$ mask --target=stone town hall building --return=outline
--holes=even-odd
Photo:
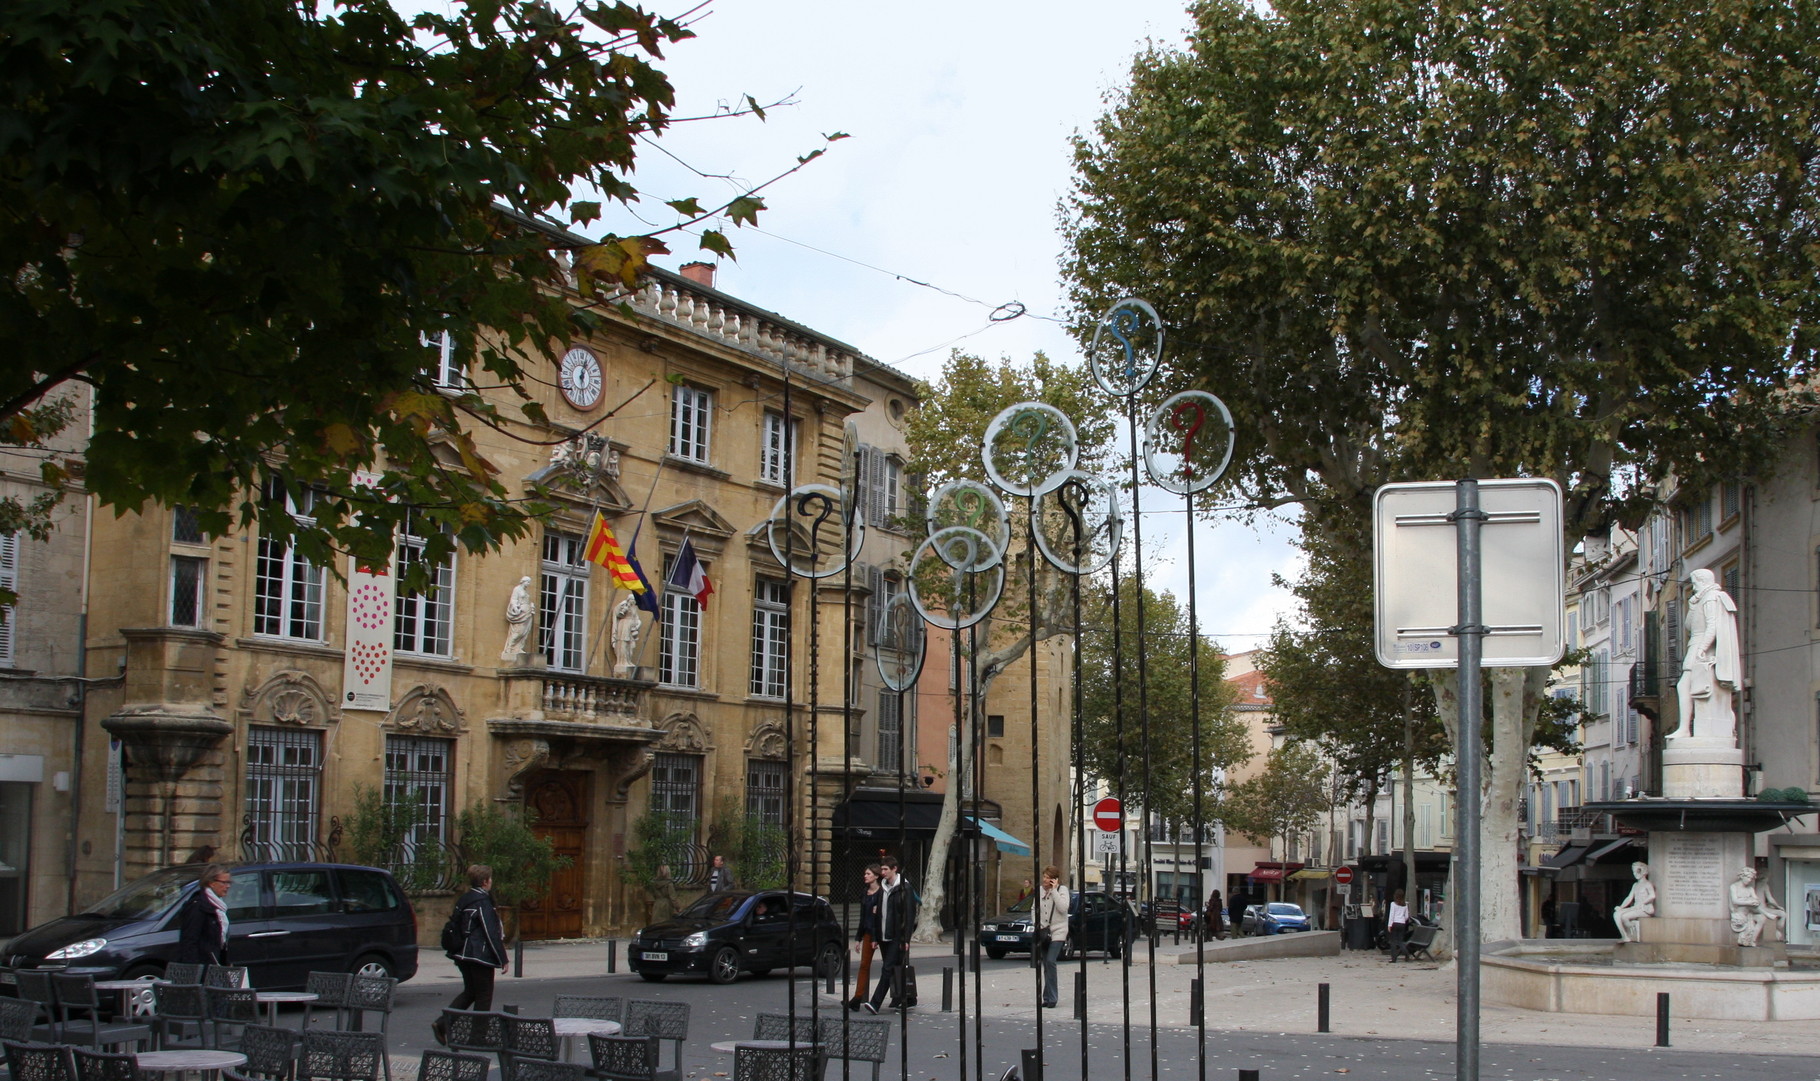
[[[225,858],[349,856],[342,831],[360,787],[417,792],[428,815],[422,840],[446,844],[462,807],[523,801],[573,864],[522,921],[527,938],[621,931],[644,917],[644,899],[621,878],[632,823],[650,807],[694,823],[704,843],[709,820],[726,811],[782,821],[787,774],[797,777],[798,823],[813,803],[823,821],[854,786],[892,787],[916,773],[915,704],[884,700],[862,618],[890,588],[910,539],[890,525],[902,510],[903,417],[916,403],[912,381],[841,343],[712,289],[712,268],[698,263],[677,274],[654,270],[634,298],[634,315],[611,314],[594,337],[533,366],[525,384],[547,411],[548,426],[519,421],[506,435],[476,428],[482,451],[519,492],[540,481],[556,492],[557,511],[529,536],[485,557],[458,556],[434,570],[435,592],[387,600],[392,686],[371,708],[353,708],[345,686],[351,607],[345,581],[257,531],[208,537],[182,509],[90,513],[74,494],[50,543],[7,537],[0,570],[21,592],[0,657],[0,934],[58,915],[145,871],[213,849]],[[835,483],[848,421],[860,431],[859,492],[871,523],[847,600],[846,577],[822,581],[813,609],[820,626],[819,694],[809,688],[809,582],[790,592],[762,527],[791,483]],[[580,553],[597,506],[661,591],[662,623],[640,616],[633,649],[613,614],[626,595]],[[705,608],[660,577],[686,536],[704,563],[715,590]],[[507,609],[520,582],[534,615],[522,652],[510,649]],[[441,385],[460,385],[464,359],[430,343],[425,358]],[[10,462],[0,483],[28,491],[30,463]],[[798,761],[785,761],[786,704],[795,710]],[[806,745],[811,699],[820,702],[820,748]],[[396,560],[419,560],[421,539],[404,530]],[[782,633],[791,603],[798,644],[792,665]],[[310,492],[284,493],[295,516],[311,514]],[[846,680],[854,687],[852,732],[842,728]],[[786,443],[794,443],[795,478],[785,476]]]

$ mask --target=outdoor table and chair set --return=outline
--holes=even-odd
[[[556,997],[550,1016],[534,1017],[506,1011],[443,1010],[440,1026],[451,1051],[497,1055],[504,1081],[679,1081],[683,1046],[689,1035],[690,1007],[684,1002],[562,995]],[[759,1014],[752,1040],[711,1044],[713,1050],[734,1055],[732,1081],[821,1081],[827,1062],[841,1058],[871,1062],[876,1081],[890,1040],[890,1022],[830,1016],[817,1025],[808,1017],[797,1017],[793,1034],[786,1015]],[[569,1042],[586,1036],[589,1062],[570,1061]],[[486,1081],[483,1073],[457,1081]],[[673,1045],[666,1055],[663,1043]]]
[[[259,991],[247,986],[246,968],[172,963],[160,979],[95,981],[91,976],[28,970],[15,971],[18,999],[0,999],[0,1049],[11,1081],[149,1081],[166,1074],[218,1077],[228,1081],[391,1081],[386,1031],[398,981],[390,977],[312,971],[305,991]],[[453,1054],[427,1051],[420,1076],[426,1081],[486,1081],[457,1070]],[[303,1005],[299,1029],[279,1027],[277,1009],[282,1004]],[[102,1005],[103,994],[120,995],[128,1008],[113,1014]],[[318,1011],[327,1011],[328,1026],[317,1028]],[[369,1014],[378,1014],[377,1030],[367,1030]]]

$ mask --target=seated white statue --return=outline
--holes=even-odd
[[[1767,888],[1761,888],[1756,884],[1757,876],[1755,869],[1745,868],[1739,872],[1729,889],[1732,930],[1737,933],[1737,943],[1741,946],[1756,946],[1765,924],[1773,921],[1786,941],[1785,924],[1787,914],[1774,900]]]
[[[1649,877],[1649,864],[1641,862],[1633,862],[1632,867],[1635,884],[1623,902],[1613,911],[1612,915],[1623,942],[1639,942],[1639,922],[1641,918],[1655,916],[1657,891]]]

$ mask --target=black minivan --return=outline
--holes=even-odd
[[[389,873],[377,868],[334,864],[273,862],[228,865],[234,879],[226,899],[229,921],[228,962],[247,967],[250,985],[261,990],[302,989],[311,970],[348,971],[407,979],[416,973],[418,961],[416,918],[409,902]],[[0,952],[0,963],[9,968],[43,968],[110,979],[159,976],[177,951],[180,906],[196,890],[201,864],[165,868],[134,881],[76,915],[55,919],[14,937]],[[11,982],[11,972],[0,972],[0,982]]]

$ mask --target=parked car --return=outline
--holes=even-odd
[[[229,919],[228,960],[247,969],[251,986],[263,990],[301,989],[312,970],[346,971],[410,979],[418,967],[416,918],[408,899],[389,873],[378,868],[320,863],[249,863],[230,866],[234,880],[226,899]],[[178,948],[180,907],[196,891],[200,865],[184,865],[157,870],[127,885],[76,915],[55,919],[16,936],[0,952],[0,962],[9,968],[48,969],[106,979],[134,979],[160,976]],[[0,984],[15,983],[10,972],[0,972]]]
[[[1151,914],[1154,906],[1148,901],[1139,906],[1140,925],[1150,928],[1153,933],[1161,935],[1180,933],[1185,935],[1193,933],[1199,921],[1196,910],[1184,906],[1179,900],[1161,899],[1154,904],[1156,915],[1153,922]]]
[[[1270,902],[1268,903],[1248,906],[1243,914],[1239,931],[1240,935],[1265,935],[1312,930],[1312,926],[1308,917],[1298,905],[1284,902]]]
[[[827,900],[800,892],[733,890],[707,894],[667,921],[639,929],[628,950],[629,967],[646,980],[660,981],[673,974],[703,974],[716,983],[732,983],[742,971],[762,976],[777,968],[812,966],[818,977],[839,973],[845,963],[847,936]]]
[[[1068,957],[1080,952],[1103,952],[1111,957],[1120,957],[1136,926],[1135,917],[1127,904],[1103,891],[1090,890],[1072,894],[1070,902],[1070,936],[1061,956]],[[1018,901],[1005,912],[981,923],[979,932],[982,945],[989,957],[999,960],[1011,952],[1030,953],[1034,936],[1032,909],[1037,893]]]

